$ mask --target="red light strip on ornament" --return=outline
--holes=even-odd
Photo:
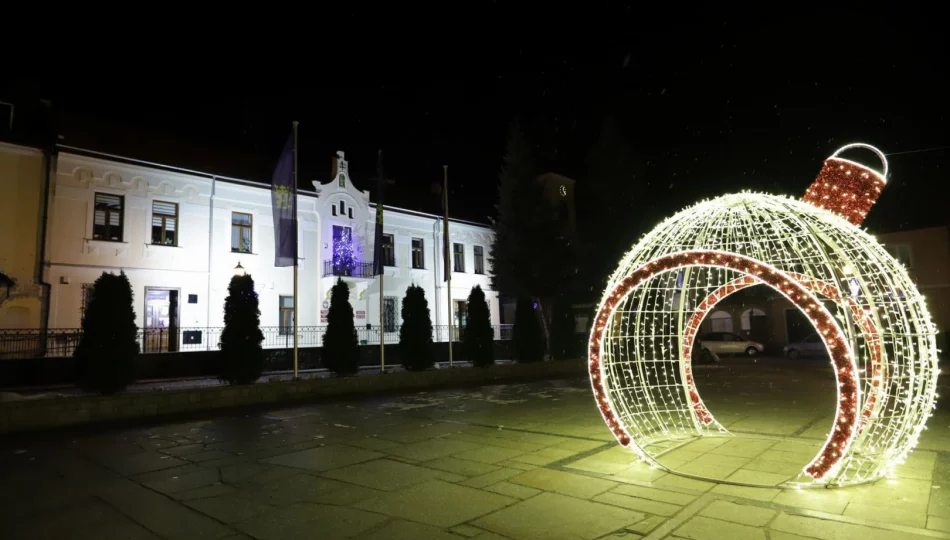
[[[703,403],[698,393],[691,370],[692,348],[701,323],[705,317],[715,306],[729,295],[762,282],[749,275],[744,275],[711,292],[699,305],[687,323],[681,353],[685,366],[687,392],[691,400],[694,412],[698,420],[707,426],[714,422],[714,418]],[[870,315],[853,299],[849,297],[848,302],[854,319],[858,324],[865,338],[869,348],[872,380],[871,384],[874,391],[867,399],[862,411],[862,421],[858,431],[863,430],[872,415],[878,400],[878,395],[886,375],[885,366],[882,362],[883,352],[879,332]],[[797,273],[787,274],[813,292],[840,303],[841,297],[838,289],[822,281]]]
[[[881,193],[885,185],[884,176],[864,166],[842,158],[832,157],[826,160],[816,179],[806,192],[802,200],[840,215],[855,225],[860,225]]]
[[[854,359],[846,338],[832,316],[816,297],[803,285],[782,271],[748,257],[722,252],[709,250],[683,252],[667,255],[648,262],[623,279],[609,294],[602,304],[595,318],[589,344],[589,372],[594,395],[603,418],[620,444],[626,448],[634,441],[619,421],[605,389],[603,377],[602,344],[608,322],[621,302],[639,285],[657,274],[689,266],[702,266],[731,269],[755,278],[779,291],[801,310],[825,339],[835,371],[838,397],[833,430],[817,455],[805,468],[805,472],[818,481],[835,467],[849,450],[857,429],[859,415],[857,409],[860,398],[858,376]],[[642,454],[642,450],[637,446],[637,452]]]

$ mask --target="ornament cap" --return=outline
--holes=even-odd
[[[808,189],[802,200],[839,215],[855,225],[860,225],[886,185],[886,178],[888,167],[885,155],[876,147],[863,143],[853,143],[841,147],[826,159],[816,179]],[[882,160],[882,172],[876,171],[865,165],[838,156],[844,152],[856,148],[863,148],[872,151]]]
[[[848,162],[863,168],[865,168],[879,176],[882,181],[886,182],[888,170],[888,163],[885,154],[877,148],[871,145],[864,143],[852,143],[841,147],[832,154],[828,159],[835,159]],[[840,157],[838,156],[845,151],[855,148],[861,148],[869,150],[877,155],[882,164],[882,171],[878,172],[866,166]]]

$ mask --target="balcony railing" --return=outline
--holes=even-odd
[[[324,263],[324,268],[323,277],[343,277],[366,278],[373,278],[373,263],[353,263],[349,265],[344,265],[334,264],[333,261],[327,260]]]
[[[16,358],[72,356],[82,334],[82,329],[50,329],[45,331],[37,329],[0,329],[0,360]],[[218,350],[222,327],[183,327],[179,328],[140,328],[137,337],[142,353],[192,352]],[[391,326],[380,332],[380,325],[358,326],[356,330],[359,343],[365,345],[379,345],[381,337],[385,344],[398,344],[400,326]],[[289,327],[267,326],[261,328],[264,338],[262,345],[265,349],[288,349],[293,347],[293,329]],[[298,331],[298,347],[321,347],[327,326],[299,326]],[[434,325],[433,330],[433,342],[445,342],[449,340],[450,333],[447,325]],[[512,325],[498,325],[493,327],[495,340],[511,340]],[[453,342],[460,341],[464,333],[464,328],[453,327],[451,337]]]

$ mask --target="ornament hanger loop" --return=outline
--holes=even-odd
[[[871,145],[863,143],[851,143],[840,148],[831,155],[830,158],[844,159],[837,157],[844,151],[856,148],[861,148],[869,150],[875,153],[882,163],[883,169],[881,173],[879,173],[882,179],[886,181],[888,170],[888,164],[884,153],[875,147]]]

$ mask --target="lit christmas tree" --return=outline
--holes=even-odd
[[[352,271],[355,265],[355,263],[351,229],[342,227],[334,230],[334,240],[333,244],[334,248],[333,259],[334,269],[336,275],[349,275]]]

